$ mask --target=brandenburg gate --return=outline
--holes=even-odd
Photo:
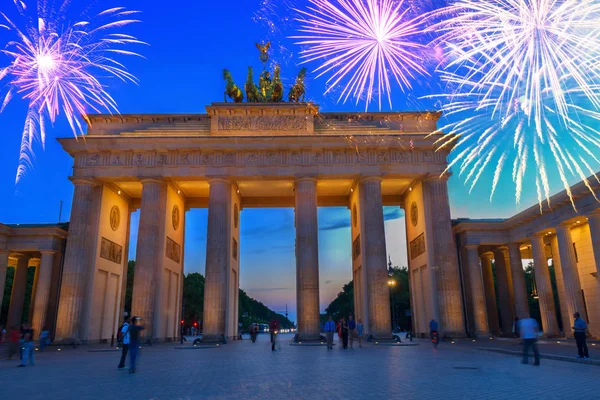
[[[147,338],[158,341],[171,340],[178,336],[183,284],[185,212],[192,208],[208,208],[208,222],[203,332],[205,341],[237,337],[240,233],[240,212],[247,207],[295,207],[298,340],[320,339],[319,276],[317,207],[346,206],[351,210],[352,267],[355,293],[355,316],[364,320],[366,333],[377,339],[391,338],[390,306],[387,278],[383,206],[404,207],[405,213],[415,330],[425,333],[428,320],[436,317],[445,335],[464,335],[463,313],[459,268],[451,222],[445,171],[449,148],[436,151],[438,112],[374,113],[320,113],[318,106],[311,103],[214,103],[206,108],[207,114],[187,115],[89,115],[86,139],[67,138],[58,140],[74,160],[72,180],[74,193],[56,325],[56,340],[79,340],[87,342],[110,338],[121,322],[126,284],[131,211],[141,209],[131,313],[143,317]]]

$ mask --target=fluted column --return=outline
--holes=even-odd
[[[563,277],[561,261],[559,253],[559,249],[558,240],[556,235],[552,235],[550,238],[551,249],[552,253],[552,258],[555,274],[561,317],[564,335],[570,338],[574,336],[571,329],[569,313],[566,305],[565,294],[565,285]]]
[[[510,265],[513,287],[514,305],[516,316],[520,319],[529,317],[529,309],[525,279],[519,243],[512,243],[508,245],[509,253]]]
[[[594,255],[595,263],[597,271],[600,271],[600,209],[595,210],[595,211],[588,215],[588,220],[590,231],[593,251]]]
[[[498,334],[500,330],[499,327],[499,322],[497,309],[496,294],[494,284],[494,280],[491,261],[492,255],[488,253],[481,256],[482,272],[485,294],[487,317],[488,315],[488,325],[491,333]]]
[[[366,274],[366,287],[368,302],[369,333],[375,338],[383,339],[391,338],[391,318],[387,269],[386,249],[381,186],[382,179],[378,177],[369,177],[361,180],[359,184],[359,198],[361,209],[361,235],[364,246],[362,250],[364,257],[364,267]]]
[[[452,229],[447,184],[447,176],[440,178],[436,177],[423,181],[423,194],[425,202],[428,233],[425,234],[433,240],[427,239],[433,245],[433,249],[428,249],[429,253],[433,250],[433,263],[431,270],[435,275],[434,283],[436,282],[441,332],[453,336],[464,336],[465,332],[463,313],[460,277],[456,248]]]
[[[44,328],[46,323],[46,317],[48,306],[48,304],[54,260],[55,251],[41,250],[41,261],[39,267],[36,290],[32,294],[32,298],[35,298],[34,308],[32,322],[32,326],[36,340]]]
[[[230,225],[229,216],[231,205],[231,182],[221,179],[214,179],[209,182],[210,186],[209,193],[208,223],[205,280],[203,322],[203,338],[208,341],[220,339],[226,332],[228,289],[227,285],[228,279],[229,259]]]
[[[17,264],[15,271],[7,319],[7,326],[15,326],[21,324],[22,319],[25,295],[27,284],[27,274],[30,257],[22,254],[17,256],[18,258]]]
[[[564,300],[567,309],[569,325],[563,327],[565,334],[570,336],[572,332],[571,328],[574,321],[573,314],[578,311],[581,315],[585,315],[584,304],[581,288],[571,234],[570,226],[564,225],[559,225],[556,229],[557,238],[559,250],[559,254],[565,293]],[[563,299],[558,300],[563,302]]]
[[[548,336],[557,336],[559,332],[556,315],[553,293],[550,280],[550,276],[544,246],[543,236],[537,235],[531,238],[534,263],[536,285],[539,298],[539,304],[543,330],[544,334]]]
[[[142,317],[145,330],[141,332],[145,338],[151,340],[159,337],[154,329],[156,285],[156,279],[160,279],[162,275],[157,275],[157,271],[162,271],[165,238],[164,223],[166,208],[166,184],[160,179],[146,179],[141,181],[143,186],[141,203],[136,254],[136,260],[132,299],[132,315]]]
[[[489,332],[487,317],[486,303],[482,273],[482,270],[479,263],[478,245],[466,245],[467,255],[467,259],[471,292],[472,303],[476,334],[488,334]]]
[[[0,313],[2,309],[3,295],[5,288],[6,277],[8,266],[9,252],[6,250],[0,250]]]
[[[496,276],[496,280],[498,291],[498,300],[499,304],[502,333],[505,337],[512,333],[512,329],[514,318],[511,300],[509,281],[507,267],[505,261],[505,249],[498,249],[493,250]]]
[[[62,273],[56,331],[55,336],[56,340],[79,340],[81,318],[85,295],[88,260],[87,256],[89,247],[95,245],[96,237],[91,237],[88,233],[92,209],[92,194],[94,185],[93,181],[73,179],[74,192],[69,225],[69,236],[67,242]]]
[[[319,283],[318,244],[318,233],[316,179],[312,178],[302,178],[295,181],[295,216],[296,238],[296,269],[298,336],[299,340],[315,340],[320,338]]]

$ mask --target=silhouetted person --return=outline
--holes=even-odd
[[[22,342],[22,359],[21,364],[17,367],[25,367],[28,362],[32,366],[34,365],[33,342],[33,330],[29,326],[25,325],[24,326]]]
[[[140,331],[144,329],[144,327],[139,325],[139,317],[133,317],[131,321],[131,325],[129,329],[129,339],[130,341],[129,346],[130,362],[130,366],[129,373],[136,373],[136,361],[139,350],[140,344]]]
[[[346,349],[347,349],[348,345],[348,333],[349,335],[348,325],[345,318],[342,318],[341,323],[342,338],[343,348]]]
[[[589,359],[588,347],[586,343],[586,335],[587,325],[585,321],[580,318],[580,313],[575,311],[574,316],[574,324],[573,329],[578,351],[578,358]]]

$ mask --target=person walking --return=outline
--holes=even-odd
[[[13,356],[19,352],[20,344],[20,335],[18,326],[14,326],[11,328],[9,328],[8,335],[8,359],[11,360]]]
[[[335,323],[334,322],[331,316],[328,316],[328,320],[326,322],[324,326],[324,331],[326,335],[327,341],[327,346],[328,350],[333,349],[332,344],[333,346],[333,335],[336,329]]]
[[[43,352],[46,345],[48,345],[50,340],[49,333],[47,327],[44,327],[41,332],[40,334],[39,341],[39,348],[40,352]]]
[[[350,348],[353,348],[353,343],[356,332],[356,323],[352,315],[349,315],[348,327],[349,335],[349,340]]]
[[[512,332],[515,337],[519,338],[519,328],[518,330],[519,323],[519,319],[516,315],[514,320]]]
[[[523,355],[522,364],[528,364],[528,353],[530,346],[534,353],[535,360],[534,365],[539,367],[540,363],[540,356],[539,351],[537,345],[537,340],[539,329],[538,322],[534,319],[530,317],[519,320],[519,333],[523,340]]]
[[[579,312],[574,312],[574,324],[573,328],[578,352],[578,358],[589,359],[588,348],[586,342],[586,335],[587,325],[585,321],[581,318]]]
[[[34,366],[33,341],[33,331],[28,325],[24,325],[23,337],[22,350],[22,355],[23,355],[21,363],[18,367],[25,367],[29,361],[30,366]]]
[[[362,348],[362,343],[364,332],[364,325],[362,321],[363,320],[359,318],[358,321],[356,328],[357,326],[357,333],[359,345],[360,348]]]
[[[347,349],[348,345],[348,325],[345,318],[343,316],[341,323],[342,338],[343,348],[346,349]]]
[[[136,373],[136,361],[139,350],[140,340],[140,331],[144,329],[144,327],[139,325],[139,317],[133,317],[131,321],[131,325],[129,329],[129,344],[130,366],[129,373]]]
[[[128,316],[124,316],[124,321],[119,330],[118,336],[118,340],[121,344],[122,350],[120,361],[118,365],[118,369],[124,369],[125,365],[126,358],[129,350],[130,342],[130,330],[131,326],[130,323],[130,319]]]

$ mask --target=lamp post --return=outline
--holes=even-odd
[[[390,289],[390,300],[392,308],[392,333],[396,327],[396,314],[395,309],[394,294],[393,296],[394,290],[392,289],[396,286],[396,282],[393,278],[388,280],[388,285]]]

